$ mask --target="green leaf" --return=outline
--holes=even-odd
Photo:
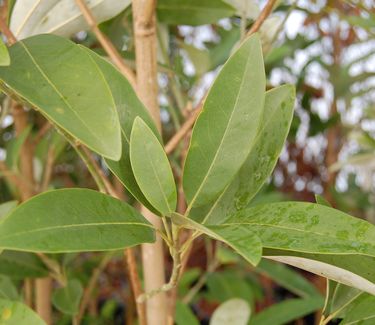
[[[259,313],[252,317],[249,325],[281,325],[286,324],[294,320],[309,314],[322,307],[324,302],[323,298],[315,296],[310,298],[302,299],[291,299],[272,306]]]
[[[49,119],[77,139],[101,155],[116,160],[120,159],[121,151],[121,143],[120,126],[116,106],[108,85],[97,65],[86,51],[69,40],[59,37],[46,34],[32,37],[17,43],[10,48],[11,63],[9,67],[0,67],[0,75],[5,91],[11,94],[15,93],[40,111]]]
[[[18,171],[18,162],[20,158],[20,154],[22,147],[30,133],[31,129],[31,125],[28,125],[22,132],[18,137],[14,138],[7,144],[6,151],[6,159],[5,161],[8,167],[14,171]]]
[[[258,265],[256,270],[259,272],[264,273],[274,281],[281,286],[287,289],[293,293],[303,298],[320,295],[317,289],[306,279],[301,275],[288,266],[263,259]]]
[[[122,152],[120,160],[117,161],[106,159],[106,162],[109,168],[116,176],[126,188],[135,198],[153,212],[157,212],[144,196],[137,183],[133,174],[130,159],[130,135],[134,120],[138,116],[151,128],[154,133],[161,141],[159,133],[152,119],[147,110],[137,96],[127,79],[111,64],[100,56],[89,50],[82,47],[91,57],[94,60],[108,84],[116,105],[121,127],[122,141]]]
[[[346,312],[346,316],[340,324],[345,325],[370,325],[374,324],[375,318],[375,296],[373,295],[365,294],[360,297],[350,306]]]
[[[261,128],[257,135],[253,146],[245,162],[234,179],[224,190],[214,202],[205,207],[193,209],[190,216],[197,221],[209,224],[217,224],[222,222],[230,215],[247,207],[249,203],[260,189],[271,174],[276,164],[284,144],[292,121],[295,98],[295,88],[289,85],[285,85],[271,90],[266,93],[263,118],[262,117]]]
[[[130,145],[130,159],[134,175],[138,184],[148,201],[163,215],[169,215],[175,211],[177,203],[177,194],[173,174],[167,156],[161,144],[153,132],[141,118],[137,117],[134,122],[131,134]]]
[[[10,64],[10,58],[7,46],[4,43],[2,39],[0,39],[0,66],[9,66]]]
[[[157,13],[158,21],[169,24],[176,25],[198,25],[209,24],[217,22],[219,19],[232,16],[235,12],[235,8],[220,0],[159,0],[157,3]]]
[[[69,315],[76,315],[79,310],[80,301],[82,297],[83,293],[83,288],[79,280],[74,279],[69,281],[65,287],[55,290],[52,297],[52,302],[54,306],[62,312]]]
[[[185,227],[191,229],[197,230],[215,239],[225,243],[233,249],[250,263],[253,265],[257,265],[261,259],[262,253],[262,243],[259,237],[248,227],[234,224],[232,225],[202,225],[190,219],[173,212],[172,219],[174,223]]]
[[[98,192],[86,189],[63,189],[43,193],[32,198],[14,209],[0,224],[0,248],[7,249],[36,252],[57,253],[83,251],[101,251],[121,249],[142,243],[154,241],[154,234],[151,224],[136,210],[124,202]]]
[[[4,217],[7,214],[13,209],[17,206],[18,202],[19,201],[13,200],[11,201],[10,201],[0,204],[0,218]]]
[[[316,203],[322,205],[329,207],[333,207],[331,205],[323,196],[316,194],[315,197]]]
[[[16,286],[14,284],[9,277],[2,275],[0,275],[0,299],[17,300],[21,299],[20,298],[18,294]]]
[[[79,7],[70,0],[51,0],[47,1],[33,0],[23,1],[17,0],[11,15],[10,27],[18,39],[22,39],[29,36],[39,34],[52,33],[57,35],[69,37],[78,32],[89,29],[89,27],[81,12]],[[109,0],[99,0],[95,1],[88,1],[87,5],[95,17],[96,22],[100,23],[104,21],[108,20],[117,15],[122,11],[130,4],[130,0],[115,1]]]
[[[176,325],[199,325],[200,323],[196,317],[193,313],[189,306],[179,301],[176,302],[176,306],[175,319]]]
[[[4,251],[0,256],[0,274],[6,275],[13,278],[19,279],[44,277],[48,275],[48,271],[45,266],[36,255],[28,253],[11,251]]]
[[[3,299],[0,299],[0,319],[1,325],[46,325],[46,323],[35,313],[29,308],[25,305],[21,303]]]
[[[360,296],[360,295],[364,293],[358,289],[347,286],[340,283],[337,283],[333,291],[331,300],[329,304],[330,308],[329,314],[335,313],[336,314],[343,311],[343,310]]]
[[[245,300],[236,298],[227,301],[220,305],[214,312],[210,321],[210,325],[225,325],[230,324],[243,325],[247,325],[250,318],[251,312],[250,308],[248,304]]]
[[[265,88],[265,78],[261,46],[258,35],[254,35],[247,40],[242,45],[229,59],[222,69],[212,87],[206,99],[202,110],[195,124],[184,168],[183,181],[184,192],[190,208],[194,206],[200,206],[206,204],[217,196],[233,178],[246,159],[254,143],[263,111]]]

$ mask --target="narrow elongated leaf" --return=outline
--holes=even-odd
[[[253,145],[262,116],[265,92],[265,77],[261,47],[258,35],[253,35],[231,56],[220,72],[207,97],[202,111],[199,116],[194,127],[189,149],[185,163],[183,178],[183,187],[189,207],[204,205],[216,197],[234,177],[246,159]]]
[[[42,262],[36,255],[29,253],[10,251],[5,251],[0,254],[0,274],[6,275],[10,277],[18,279],[43,277],[47,276],[49,272],[46,267]]]
[[[37,34],[52,33],[57,35],[69,37],[80,31],[89,29],[88,25],[75,1],[76,0],[17,0],[13,9],[10,23],[10,27],[18,39],[22,39]],[[130,4],[130,0],[113,1],[111,0],[87,0],[86,2],[98,23],[108,20],[115,16],[126,8]]]
[[[261,259],[262,251],[262,243],[259,237],[248,227],[244,227],[237,224],[220,226],[214,225],[204,226],[188,218],[182,216],[176,213],[173,213],[172,218],[173,222],[190,229],[198,230],[207,235],[217,240],[224,242],[233,249],[250,263],[253,265],[257,265]]]
[[[0,39],[0,66],[8,66],[10,63],[10,58],[9,53],[7,47],[4,43],[2,39]]]
[[[299,296],[303,298],[320,295],[317,289],[306,279],[301,275],[287,266],[280,263],[276,263],[269,261],[263,258],[257,267],[257,271],[264,273],[278,284]]]
[[[0,77],[5,91],[11,94],[15,93],[41,111],[45,116],[74,137],[101,155],[116,160],[120,158],[121,152],[121,131],[116,106],[108,85],[97,65],[86,51],[69,40],[59,37],[47,34],[32,37],[17,43],[10,48],[11,63],[9,67],[0,67]]]
[[[80,301],[82,297],[83,292],[83,288],[79,280],[74,279],[67,282],[66,287],[60,288],[54,291],[52,298],[52,303],[53,301],[54,306],[64,313],[70,315],[75,315],[79,311],[79,307]]]
[[[234,8],[221,0],[185,0],[181,1],[173,0],[159,0],[157,3],[157,12],[158,20],[161,22],[174,25],[197,25],[216,23],[219,19],[232,16],[235,12]]]
[[[17,138],[13,138],[7,145],[6,150],[6,159],[5,161],[9,168],[15,171],[18,171],[18,162],[20,158],[20,152],[22,147],[30,133],[31,129],[31,125],[27,126]]]
[[[242,299],[232,299],[225,302],[218,307],[214,312],[210,321],[210,325],[224,325],[229,324],[244,325],[248,324],[250,318],[251,312],[250,307],[246,301]]]
[[[294,320],[309,314],[322,307],[323,307],[324,299],[321,297],[314,296],[316,297],[312,297],[304,299],[291,299],[272,306],[259,313],[252,317],[250,321],[250,325],[281,325],[286,324]]]
[[[3,299],[0,299],[0,321],[2,325],[47,325],[38,315],[25,305],[21,303]]]
[[[225,189],[215,201],[207,206],[194,209],[191,213],[191,217],[198,221],[210,224],[217,224],[222,222],[230,215],[245,208],[267,180],[275,167],[288,133],[292,119],[295,99],[295,89],[290,85],[285,85],[271,90],[266,93],[263,116],[260,129],[257,135],[253,146],[245,162],[234,179]]]
[[[177,194],[173,174],[167,156],[160,142],[143,120],[137,117],[134,122],[131,134],[130,147],[130,158],[133,171],[138,184],[148,201],[163,215],[169,215],[175,211],[177,203]]]
[[[134,120],[138,115],[147,124],[158,138],[161,141],[159,133],[155,125],[146,108],[138,98],[135,92],[130,84],[124,76],[111,64],[95,53],[85,48],[81,48],[90,55],[97,65],[108,84],[116,105],[121,127],[122,141],[122,152],[120,160],[117,161],[106,159],[106,162],[109,168],[116,176],[131,194],[140,202],[153,212],[157,212],[147,200],[141,191],[134,177],[130,161],[130,135]]]
[[[34,197],[14,209],[0,224],[0,248],[24,251],[41,252],[51,252],[100,251],[120,249],[147,242],[153,242],[154,236],[152,226],[139,212],[127,204],[111,197],[92,190],[82,189],[64,189],[44,193]]]

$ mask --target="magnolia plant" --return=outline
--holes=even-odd
[[[226,245],[255,267],[264,259],[285,263],[330,279],[321,325],[326,324],[338,315],[345,315],[344,324],[352,324],[358,313],[366,313],[365,304],[373,303],[375,291],[375,226],[331,207],[321,197],[317,197],[317,203],[287,202],[250,205],[254,197],[271,175],[282,149],[290,128],[295,100],[295,91],[292,85],[283,85],[266,91],[266,80],[260,39],[256,33],[244,40],[222,67],[207,96],[194,126],[182,171],[182,190],[177,189],[175,176],[164,148],[162,137],[152,118],[127,79],[110,63],[92,50],[60,36],[44,34],[23,38],[20,31],[20,40],[9,48],[9,54],[3,45],[0,73],[2,91],[18,102],[41,113],[65,139],[76,149],[97,182],[98,191],[82,188],[68,188],[45,191],[16,206],[12,203],[4,207],[0,225],[0,248],[5,255],[13,251],[35,253],[42,257],[54,277],[62,283],[54,297],[57,306],[66,306],[67,297],[72,297],[73,305],[78,305],[83,289],[75,280],[66,280],[53,259],[49,259],[47,254],[99,251],[115,251],[155,241],[156,235],[161,237],[173,261],[173,268],[168,282],[159,288],[136,297],[139,304],[162,292],[168,292],[178,285],[184,260],[198,236],[206,236]],[[117,178],[135,200],[161,218],[163,228],[156,228],[133,205],[112,196],[89,156],[90,150],[102,158],[108,170]],[[42,320],[25,306],[8,298],[0,299],[0,320],[6,324],[43,324]],[[322,300],[308,301],[312,311],[321,306]],[[212,323],[219,324],[221,318],[219,309],[212,319]],[[186,200],[186,209],[177,209],[178,200]],[[232,312],[237,308],[226,304],[219,308]],[[254,317],[250,324],[262,324],[261,318]]]

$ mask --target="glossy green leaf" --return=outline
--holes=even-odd
[[[167,156],[161,144],[153,132],[141,118],[137,117],[134,121],[130,141],[130,159],[134,175],[139,186],[148,201],[163,215],[169,215],[175,211],[177,203],[177,193],[173,175]]]
[[[82,297],[83,293],[83,288],[79,280],[74,279],[69,281],[65,287],[56,289],[53,294],[52,298],[52,302],[54,306],[62,312],[69,315],[74,315],[78,313],[79,309],[80,301]]]
[[[234,8],[221,0],[159,0],[157,3],[157,13],[158,21],[169,24],[176,25],[200,25],[214,23],[218,21],[219,19],[232,16],[235,12]]]
[[[147,200],[140,189],[136,181],[131,167],[130,156],[130,135],[134,120],[138,116],[150,127],[156,136],[160,139],[160,135],[149,113],[137,96],[134,90],[126,78],[111,64],[100,56],[89,50],[82,47],[91,57],[100,69],[103,76],[110,87],[110,90],[115,101],[120,122],[122,138],[122,152],[120,160],[117,161],[106,159],[106,162],[109,168],[116,176],[126,188],[135,198],[149,209],[155,212],[157,212]]]
[[[230,324],[243,325],[247,325],[250,318],[251,312],[250,308],[246,300],[236,298],[227,301],[220,305],[214,312],[212,316],[209,325],[225,325]]]
[[[7,46],[6,46],[1,38],[0,39],[0,66],[9,66],[10,64],[10,58]]]
[[[280,325],[287,324],[292,321],[299,318],[307,315],[323,307],[324,299],[321,297],[314,296],[316,297],[312,297],[304,299],[290,299],[272,306],[259,313],[252,317],[249,324],[252,325]]]
[[[191,213],[191,217],[200,222],[211,224],[217,224],[222,222],[230,215],[245,208],[264,184],[271,174],[276,164],[288,134],[293,115],[293,111],[295,99],[295,89],[290,85],[285,85],[271,90],[266,93],[264,109],[261,126],[251,150],[245,162],[234,179],[225,189],[215,201],[207,206],[200,208],[193,209]]]
[[[236,224],[218,225],[210,225],[208,226],[202,225],[190,219],[175,213],[172,216],[173,222],[187,228],[197,230],[215,239],[223,242],[233,249],[250,263],[253,265],[257,265],[261,259],[262,253],[262,243],[260,239],[252,229],[248,227]]]
[[[13,209],[17,206],[18,202],[18,201],[13,200],[11,201],[10,201],[0,204],[0,218],[4,217],[7,214]]]
[[[97,251],[114,250],[154,241],[154,234],[151,224],[136,210],[124,202],[98,192],[86,189],[64,189],[44,193],[36,196],[17,207],[0,223],[0,248],[36,252],[56,253],[82,251]]]
[[[184,192],[190,208],[206,204],[217,196],[233,178],[238,171],[250,152],[257,134],[263,111],[265,88],[265,77],[261,47],[258,35],[254,35],[247,40],[242,45],[228,60],[221,70],[206,99],[202,110],[194,126],[191,141],[184,168],[183,181]]]
[[[101,155],[116,160],[120,159],[121,151],[121,143],[120,126],[116,106],[108,85],[97,65],[86,51],[69,40],[59,37],[46,34],[32,37],[17,43],[10,48],[11,63],[9,67],[0,67],[0,78],[3,83],[4,90],[10,94],[15,93],[41,111],[45,116],[74,137]]]
[[[17,300],[21,299],[20,298],[18,294],[16,286],[14,284],[9,277],[2,275],[0,275],[0,299]]]
[[[36,255],[29,253],[10,251],[5,251],[0,254],[0,274],[6,275],[12,278],[20,279],[29,278],[34,278],[43,277],[47,276],[49,272],[46,267],[42,262]]]
[[[33,311],[25,305],[21,303],[3,299],[0,299],[0,321],[1,325],[46,325],[46,323]]]
[[[193,313],[189,306],[179,301],[176,302],[175,321],[176,325],[199,325],[200,323],[196,317]]]
[[[78,32],[89,29],[89,27],[79,8],[76,4],[74,0],[50,0],[46,1],[34,0],[17,0],[11,15],[10,27],[18,39],[22,39],[29,36],[38,34],[51,33],[58,35],[69,37]],[[91,0],[86,3],[98,23],[108,20],[120,13],[130,4],[130,0],[115,1],[109,0]]]
[[[265,274],[278,284],[283,287],[287,289],[293,293],[303,298],[320,295],[317,289],[305,278],[300,274],[289,267],[280,263],[277,263],[264,259],[257,265],[257,271]]]

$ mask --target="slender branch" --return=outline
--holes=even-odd
[[[4,21],[4,17],[1,17],[0,20],[0,29],[2,33],[6,36],[8,45],[12,45],[18,41],[12,32],[9,28],[5,20]]]
[[[79,311],[75,319],[75,324],[80,324],[84,315],[86,309],[90,302],[92,293],[98,281],[99,277],[111,259],[113,254],[113,252],[112,252],[105,255],[102,260],[98,266],[93,272],[88,284],[84,292],[79,309]]]
[[[252,35],[254,33],[258,31],[266,19],[271,13],[275,4],[276,4],[277,0],[269,0],[261,12],[257,19],[251,27],[249,31],[247,32],[246,37],[248,37]]]
[[[132,85],[135,89],[136,82],[135,75],[133,71],[125,64],[123,59],[113,44],[108,38],[98,27],[96,20],[91,11],[87,5],[83,0],[76,0],[76,4],[80,9],[85,19],[89,26],[96,36],[102,46],[108,55],[120,71],[128,80]]]
[[[43,138],[49,130],[53,128],[53,126],[48,120],[40,129],[36,135],[33,140],[34,145],[37,145]]]

